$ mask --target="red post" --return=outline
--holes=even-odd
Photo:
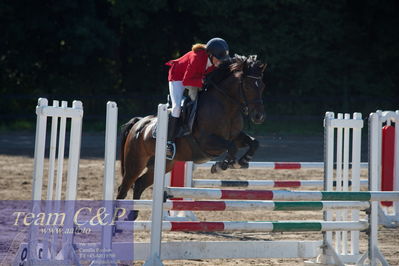
[[[176,161],[173,169],[171,172],[171,182],[170,186],[173,187],[183,187],[185,186],[184,182],[185,166],[185,162],[183,161]],[[182,200],[182,198],[173,198],[173,200]]]
[[[395,153],[394,155],[395,137],[395,128],[392,126],[384,126],[382,129],[382,165],[381,174],[382,178],[381,183],[381,191],[393,191],[394,177],[394,159]],[[394,204],[390,201],[382,201],[381,204],[388,207]]]

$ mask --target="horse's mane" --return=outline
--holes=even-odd
[[[247,57],[242,55],[235,54],[235,56],[224,62],[217,68],[212,72],[205,77],[207,81],[211,80],[213,82],[217,84],[228,77],[232,74],[235,74],[236,77],[240,77],[244,73],[256,64],[261,63],[257,59],[257,55],[251,55]]]
[[[231,73],[230,65],[232,65],[234,61],[234,58],[230,58],[229,60],[222,62],[222,64],[212,72],[206,75],[206,83],[208,83],[208,81],[212,81],[212,82],[217,84],[223,80],[225,80],[229,75],[230,77]]]

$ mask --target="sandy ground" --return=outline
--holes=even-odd
[[[0,200],[29,200],[31,196],[33,163],[32,157],[0,155]],[[322,234],[309,232],[305,233],[242,233],[238,232],[232,233],[187,233],[165,232],[163,236],[165,240],[188,240],[192,241],[205,240],[230,241],[240,240],[244,241],[249,240],[320,240]],[[266,221],[289,220],[313,220],[322,219],[322,212],[312,212],[306,211],[286,212],[241,211],[243,212],[195,212],[196,216],[203,221]],[[249,179],[283,180],[290,179],[322,179],[322,169],[292,170],[230,170],[225,173],[211,176],[209,170],[199,168],[195,173],[195,178],[236,179],[244,180]],[[101,159],[81,159],[77,194],[78,199],[94,199],[101,200],[102,194],[103,163]],[[303,265],[303,259],[215,259],[217,260],[173,261],[165,261],[165,265],[288,265]],[[380,249],[391,265],[399,265],[399,229],[389,229],[381,227],[379,233]],[[4,265],[8,265],[4,260],[4,254],[9,251],[7,259],[14,249],[9,250],[11,243],[7,241],[0,243],[0,261]],[[149,234],[139,232],[134,235],[135,241],[145,241],[149,239]],[[361,232],[361,251],[365,251],[367,247],[366,234]],[[141,211],[138,220],[147,220],[150,215],[149,211]],[[115,189],[120,182],[119,161],[117,163],[116,184]],[[151,188],[144,193],[143,199],[151,199]],[[367,173],[363,171],[362,174],[365,178]],[[127,198],[132,198],[130,193]],[[135,264],[141,265],[142,261]],[[2,235],[8,233],[3,231]],[[13,243],[14,247],[18,243]]]

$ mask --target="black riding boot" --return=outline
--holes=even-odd
[[[176,149],[175,140],[176,130],[178,119],[178,118],[171,116],[169,117],[168,126],[168,135],[167,139],[166,156],[167,159],[171,160],[175,157]]]

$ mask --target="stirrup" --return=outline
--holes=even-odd
[[[166,155],[166,159],[171,160],[173,160],[175,156],[176,152],[176,146],[174,142],[170,141],[168,141],[167,144]]]

